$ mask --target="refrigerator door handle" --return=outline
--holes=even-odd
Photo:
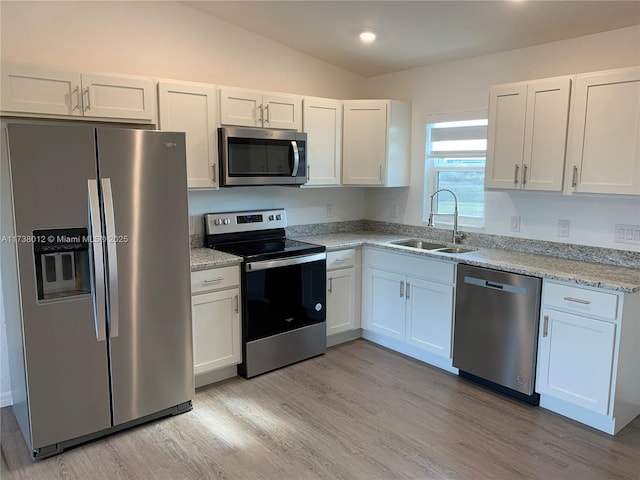
[[[106,308],[105,297],[104,260],[102,241],[102,233],[99,204],[99,200],[97,180],[88,179],[88,202],[91,255],[89,256],[90,264],[90,277],[92,289],[94,293],[93,301],[94,319],[96,335],[97,341],[106,341],[106,323],[105,312]]]
[[[109,335],[111,339],[119,336],[118,325],[118,278],[117,255],[117,237],[115,231],[115,223],[112,191],[110,178],[103,178],[101,181],[104,205],[107,252],[108,271],[109,313]]]

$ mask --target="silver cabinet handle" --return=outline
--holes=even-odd
[[[91,109],[90,92],[90,88],[88,87],[86,87],[85,92],[87,100],[87,102],[84,110],[87,111]]]
[[[572,183],[572,187],[577,187],[577,181],[578,171],[578,167],[576,166],[573,167]]]
[[[97,180],[88,180],[88,200],[89,220],[90,248],[90,279],[92,290],[94,294],[93,302],[94,320],[97,341],[106,341],[106,310],[105,289],[104,256],[102,241],[102,231],[99,206],[99,201]]]
[[[239,313],[239,296],[237,295],[235,295],[235,313]]]
[[[119,310],[118,287],[117,243],[117,239],[115,229],[115,224],[112,189],[110,178],[103,178],[101,181],[103,195],[107,243],[108,285],[108,291],[109,297],[108,308],[110,324],[109,335],[112,339],[119,336],[119,320],[118,316]]]
[[[293,141],[292,139],[291,144],[293,152],[293,157],[294,161],[292,175],[290,176],[294,177],[296,176],[298,171],[300,158],[299,156],[299,152],[297,143],[294,139]]]
[[[264,122],[263,121],[263,106],[261,103],[258,107],[258,108],[260,111],[260,116],[259,121],[261,126]]]
[[[217,180],[217,175],[216,168],[217,164],[215,163],[214,163],[212,165],[212,178],[213,182],[216,182]]]
[[[80,107],[81,102],[80,91],[80,86],[76,85],[75,89],[71,92],[70,98],[71,108],[72,106],[72,111],[78,110]],[[73,105],[73,96],[75,94],[76,99],[76,103],[77,104]]]
[[[523,185],[525,185],[527,180],[526,181],[528,166],[525,164],[523,167],[522,184]]]
[[[379,178],[381,184],[383,181],[383,167],[381,164],[379,167]]]
[[[404,281],[401,281],[400,284],[400,297],[403,298],[404,296]]]
[[[344,263],[348,261],[348,258],[338,258],[334,260],[334,263]]]
[[[215,277],[217,278],[209,279],[205,279],[203,282],[205,285],[219,282],[225,279],[223,278],[225,277]]]
[[[264,122],[265,123],[269,123],[270,119],[269,118],[269,104],[267,104],[264,108],[265,117]]]
[[[409,299],[410,297],[410,284],[408,281],[406,284],[406,296],[405,294],[406,299]]]
[[[548,328],[549,318],[546,314],[543,318],[544,318],[543,331],[543,337],[547,337],[548,335]]]
[[[311,180],[310,179],[310,165],[307,165],[307,181]]]
[[[329,280],[329,285],[328,292],[331,293],[332,293],[332,277],[330,277]]]
[[[518,184],[518,180],[519,166],[517,163],[515,166],[514,180],[514,184],[516,185]]]
[[[587,305],[589,305],[591,302],[587,300],[580,299],[572,297],[564,297],[564,300],[571,302]]]

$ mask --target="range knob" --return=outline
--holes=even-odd
[[[282,218],[281,214],[277,214],[276,216],[276,220],[282,220]]]
[[[274,219],[274,215],[269,215],[268,219],[270,220],[268,221],[273,221]]]
[[[230,218],[226,218],[223,220],[223,224],[225,225],[229,225],[231,222],[230,223]]]
[[[219,218],[214,220],[214,225],[218,226],[222,224],[222,219]]]

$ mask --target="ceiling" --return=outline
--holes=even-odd
[[[351,72],[367,77],[438,63],[541,44],[640,24],[640,1],[543,1],[539,0],[471,1],[357,1],[353,0],[331,1],[186,1],[182,3]],[[365,28],[373,29],[378,35],[376,42],[368,45],[360,43],[356,35]]]

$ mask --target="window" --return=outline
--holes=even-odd
[[[450,121],[434,121],[427,124],[426,169],[428,173],[425,191],[424,220],[428,217],[431,206],[431,194],[440,189],[448,189],[454,192],[458,198],[459,224],[469,226],[482,227],[484,223],[484,175],[487,139],[487,118],[478,119],[476,114],[474,119]],[[454,198],[449,193],[444,192],[437,195],[433,200],[434,221],[437,222],[453,222]]]

